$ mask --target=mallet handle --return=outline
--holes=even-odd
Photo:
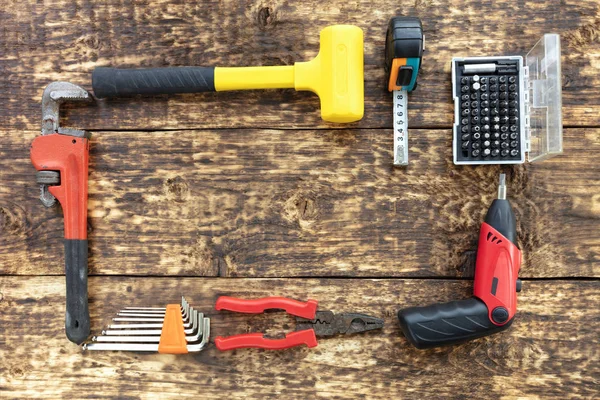
[[[295,66],[256,66],[254,67],[215,67],[215,87],[216,91],[238,90],[263,89],[278,89],[295,88]]]
[[[149,95],[206,92],[215,91],[215,67],[180,67],[133,69],[123,69],[104,67],[99,67],[92,72],[92,85],[95,96],[99,98],[124,96],[140,94]]]
[[[96,68],[92,75],[92,82],[94,93],[98,98],[115,97],[142,94],[150,95],[235,90],[286,88],[295,88],[294,66],[262,66],[258,67],[182,67],[136,69],[123,69],[103,67]]]

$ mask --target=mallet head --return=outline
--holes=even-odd
[[[335,25],[324,28],[320,33],[320,52],[312,61],[295,63],[295,89],[312,91],[319,96],[321,105],[321,113],[323,120],[331,122],[346,123],[360,120],[364,113],[364,73],[363,32],[359,27],[348,25]]]

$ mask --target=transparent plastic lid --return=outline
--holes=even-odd
[[[545,34],[526,56],[526,66],[528,67],[529,119],[530,126],[529,130],[530,142],[529,161],[539,161],[562,153],[562,109],[561,70],[561,57],[560,38],[558,34]]]

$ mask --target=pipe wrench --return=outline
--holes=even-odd
[[[80,344],[89,336],[90,328],[87,288],[88,265],[87,216],[89,142],[89,136],[86,131],[59,126],[59,108],[62,103],[68,101],[88,101],[92,98],[87,91],[79,86],[68,82],[53,82],[44,89],[42,100],[42,124],[41,135],[35,138],[30,147],[30,158],[37,172],[36,179],[41,191],[40,198],[44,206],[51,207],[58,201],[62,207],[64,216],[66,293],[66,334],[70,341]]]

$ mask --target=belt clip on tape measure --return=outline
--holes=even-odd
[[[417,77],[421,64],[422,55],[424,50],[424,38],[421,20],[415,17],[395,17],[390,20],[386,35],[385,58],[385,70],[388,75],[388,91],[393,92],[394,106],[393,112],[394,118],[394,166],[403,166],[408,165],[408,129],[407,106],[407,93],[414,90],[417,85]]]

